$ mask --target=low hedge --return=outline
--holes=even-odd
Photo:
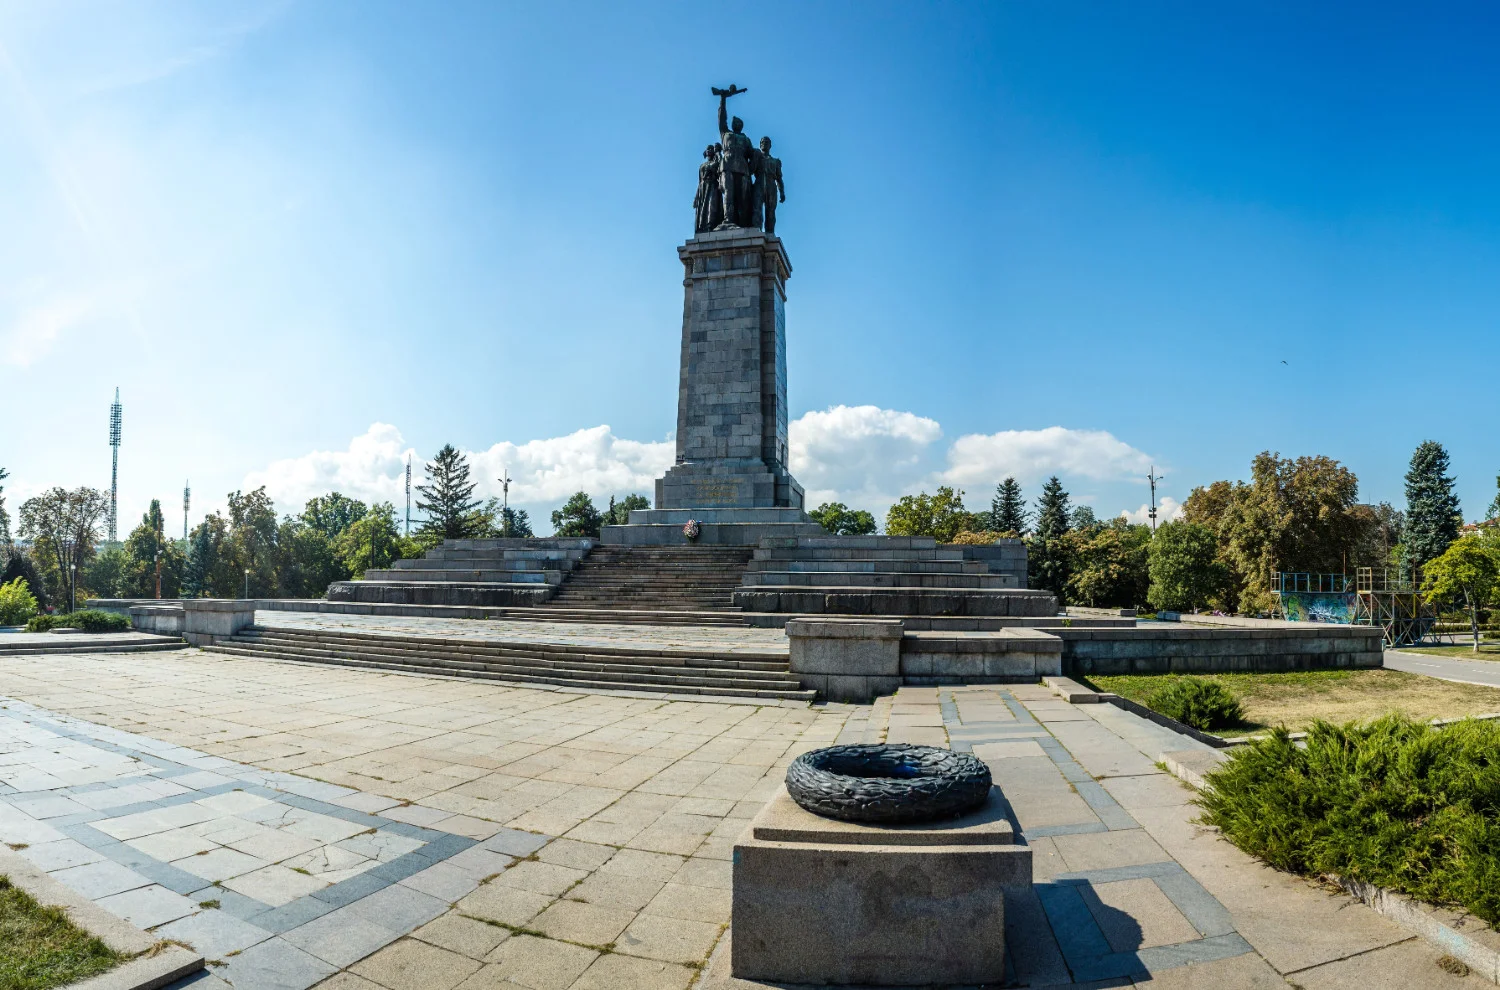
[[[26,627],[28,632],[46,632],[56,628],[77,628],[85,632],[96,633],[125,631],[131,628],[130,621],[127,616],[95,609],[87,609],[68,614],[39,614],[29,620]]]
[[[1392,714],[1368,724],[1315,722],[1301,748],[1282,730],[1233,754],[1223,766],[1207,775],[1209,787],[1199,798],[1207,823],[1218,827],[1235,844],[1278,868],[1304,874],[1343,876],[1394,889],[1429,902],[1460,905],[1494,925],[1500,918],[1500,722],[1467,720],[1439,728]]]

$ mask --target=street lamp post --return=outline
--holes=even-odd
[[[249,579],[251,571],[247,567],[244,572],[245,577],[244,596],[245,600],[249,598],[248,589]]]
[[[76,611],[76,572],[77,566],[76,562],[70,562],[70,604],[69,613]]]

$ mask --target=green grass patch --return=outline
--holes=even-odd
[[[1486,641],[1482,640],[1479,652],[1475,652],[1471,641],[1462,645],[1456,644],[1429,646],[1400,647],[1399,651],[1405,653],[1415,653],[1460,659],[1500,661],[1500,642]]]
[[[1237,845],[1278,868],[1307,875],[1340,875],[1391,888],[1430,902],[1460,905],[1494,925],[1500,916],[1500,723],[1465,721],[1439,729],[1392,714],[1367,724],[1314,722],[1304,748],[1294,744],[1283,730],[1232,754],[1226,764],[1207,775],[1211,788],[1199,797],[1207,821]]]
[[[1444,681],[1416,674],[1378,668],[1299,671],[1271,673],[1221,673],[1194,677],[1222,685],[1242,704],[1242,716],[1237,728],[1211,730],[1230,737],[1282,726],[1295,731],[1306,728],[1319,719],[1340,723],[1352,720],[1370,721],[1395,711],[1421,721],[1500,712],[1500,688]],[[1155,695],[1184,678],[1178,674],[1089,676],[1085,682],[1099,690],[1112,692],[1157,710]]]
[[[124,957],[70,922],[60,909],[42,906],[4,877],[0,877],[0,990],[49,990],[107,971],[119,963]]]

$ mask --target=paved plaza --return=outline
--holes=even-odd
[[[1194,744],[1110,705],[1067,705],[1039,685],[905,689],[870,706],[724,703],[511,687],[504,684],[265,661],[187,650],[170,653],[25,656],[0,660],[0,838],[56,878],[145,929],[194,946],[211,961],[207,974],[183,982],[198,987],[426,990],[751,988],[729,976],[731,845],[801,751],[837,741],[919,742],[970,750],[989,764],[1034,855],[1035,887],[1007,895],[1007,939],[1015,986],[1438,987],[1461,983],[1436,965],[1439,952],[1356,902],[1259,865],[1192,821],[1191,793],[1157,767],[1158,754]],[[735,637],[764,650],[760,630],[514,625],[541,636],[629,636],[657,644]]]

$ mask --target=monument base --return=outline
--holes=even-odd
[[[702,545],[709,546],[758,546],[764,537],[828,536],[827,532],[799,508],[681,508],[638,510],[631,511],[628,525],[602,527],[600,540],[603,545],[648,546]],[[697,539],[689,540],[682,530],[690,520],[700,524]]]
[[[1005,982],[1004,888],[1032,883],[1032,849],[1014,843],[1014,835],[995,789],[985,807],[961,818],[927,825],[876,826],[837,821],[812,814],[794,803],[783,785],[734,845],[732,889],[732,974],[740,979],[801,984],[871,984],[875,985],[996,984]]]
[[[786,508],[801,510],[804,506],[804,490],[789,473],[769,467],[764,461],[757,459],[741,460],[719,459],[709,462],[692,462],[673,465],[655,484],[655,505],[667,509],[700,507],[705,506],[723,509],[740,508]]]

